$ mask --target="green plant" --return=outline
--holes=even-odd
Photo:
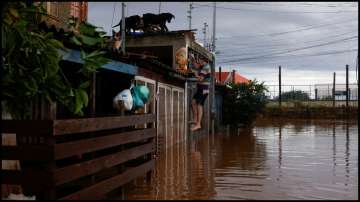
[[[2,24],[2,38],[3,62],[4,66],[2,78],[2,105],[11,114],[14,119],[31,119],[31,104],[37,98],[44,97],[49,102],[58,102],[64,105],[75,115],[83,115],[83,108],[87,106],[88,102],[88,96],[86,91],[89,86],[89,76],[98,68],[109,61],[102,57],[104,53],[98,50],[88,53],[81,49],[81,57],[85,62],[80,72],[87,78],[83,80],[77,85],[69,82],[63,73],[59,63],[62,59],[59,50],[66,51],[61,41],[54,38],[52,33],[43,33],[37,26],[42,16],[47,15],[41,4],[27,6],[21,2],[8,2],[3,9]],[[95,27],[87,23],[82,23],[79,33],[69,32],[66,34],[74,40],[80,38],[78,45],[87,47],[102,48],[104,41],[101,37],[102,33],[95,30]]]
[[[224,122],[228,124],[246,124],[250,123],[255,119],[257,114],[263,110],[266,104],[266,98],[265,93],[267,90],[263,82],[259,84],[257,80],[253,80],[248,83],[231,84],[232,89],[228,91],[224,97]]]
[[[294,100],[303,101],[310,100],[310,99],[309,95],[305,92],[300,90],[293,90],[295,91],[290,91],[281,93],[281,97],[282,101],[290,101]],[[280,99],[278,98],[278,97],[274,99],[276,100]]]

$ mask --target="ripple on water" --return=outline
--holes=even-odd
[[[297,199],[301,200],[314,199],[326,200],[331,199],[358,199],[358,125],[354,123],[323,121],[315,121],[279,120],[259,120],[254,126],[253,130],[241,130],[240,134],[217,134],[213,136],[197,138],[173,147],[166,151],[166,157],[157,159],[155,174],[150,183],[140,182],[128,185],[127,199],[227,199],[232,200],[255,199],[261,200],[276,199]]]

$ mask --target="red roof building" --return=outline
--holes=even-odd
[[[49,23],[49,24],[54,25],[58,28],[62,28],[66,30],[67,28],[67,23],[68,19],[72,16],[78,18],[79,22],[83,22],[87,20],[88,10],[88,2],[83,1],[75,2],[57,2],[53,1],[55,2],[46,2],[45,7],[50,17],[45,20]]]
[[[220,72],[215,72],[216,79],[216,83],[221,84],[225,84],[233,82],[233,72],[221,72],[221,75]],[[235,75],[235,83],[239,84],[240,83],[248,83],[250,80],[246,78],[235,72],[234,71]]]

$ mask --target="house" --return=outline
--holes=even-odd
[[[196,80],[192,79],[193,76],[189,73],[188,62],[189,55],[196,57],[203,56],[211,65],[214,60],[214,55],[207,50],[195,41],[194,30],[179,30],[162,33],[144,33],[137,35],[126,35],[126,51],[132,53],[149,55],[156,58],[155,60],[161,63],[160,67],[150,69],[138,62],[135,64],[140,67],[138,75],[134,77],[138,84],[144,84],[151,87],[150,91],[156,93],[157,98],[152,106],[146,107],[145,112],[149,109],[155,109],[157,117],[157,137],[159,147],[168,147],[180,142],[186,141],[189,127],[186,123],[190,120],[191,110],[191,101],[196,89]],[[209,100],[211,100],[211,96],[205,101],[202,129],[203,132],[209,132],[210,120],[210,107]],[[155,72],[163,68],[165,65],[167,73]]]
[[[243,83],[248,83],[250,80],[239,74],[234,71],[232,72],[217,72],[215,73],[216,79],[216,83],[219,84],[226,85],[224,84],[230,83],[235,81],[236,84]]]
[[[53,1],[51,2],[44,2],[44,7],[49,15],[49,17],[44,17],[49,24],[51,24],[55,25],[57,29],[63,28],[61,29],[67,30],[67,21],[70,17],[74,17],[76,18],[81,22],[83,22],[87,20],[88,10],[88,2],[83,1],[75,2],[59,2]]]

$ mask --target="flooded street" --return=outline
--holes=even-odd
[[[354,199],[358,199],[358,126],[356,120],[351,122],[326,120],[258,120],[254,126],[249,129],[244,129],[234,132],[225,131],[221,133],[212,135],[204,135],[189,138],[186,143],[178,144],[162,153],[156,162],[156,169],[150,182],[147,182],[141,178],[126,187],[127,193],[126,199]]]

